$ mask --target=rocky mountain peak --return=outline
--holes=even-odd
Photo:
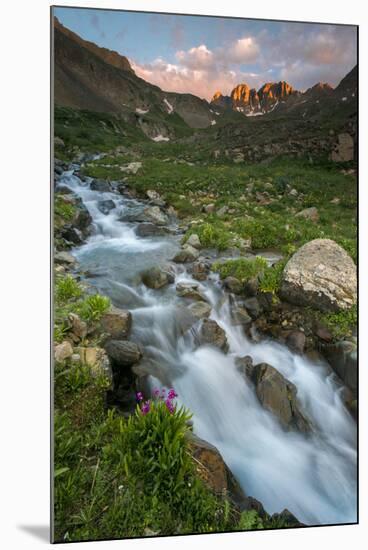
[[[223,95],[221,91],[216,91],[213,96],[211,101],[213,102],[223,97]]]

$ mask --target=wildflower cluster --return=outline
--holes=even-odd
[[[174,403],[174,399],[179,396],[178,395],[173,388],[169,389],[167,392],[165,388],[161,390],[157,388],[152,392],[155,400],[159,401],[164,402],[170,414],[174,413],[176,409],[176,404]],[[152,403],[151,400],[145,400],[142,392],[137,392],[136,397],[137,401],[140,406],[141,414],[145,415],[150,412]]]

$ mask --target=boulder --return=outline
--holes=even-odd
[[[319,215],[318,211],[316,207],[311,207],[303,210],[294,215],[296,216],[295,217],[303,218],[307,220],[310,220],[315,223],[319,221]]]
[[[77,211],[75,216],[73,220],[73,224],[75,227],[83,232],[85,232],[87,228],[91,225],[92,221],[92,217],[88,211],[84,206],[80,206]]]
[[[65,341],[55,346],[54,353],[55,361],[57,362],[61,362],[69,358],[73,355],[73,348],[69,341]]]
[[[136,228],[136,235],[140,237],[147,237],[162,236],[166,234],[167,230],[164,228],[148,222],[149,223],[139,223]]]
[[[204,319],[201,328],[199,332],[199,337],[200,345],[211,345],[216,347],[225,352],[229,351],[228,350],[228,344],[226,334],[224,330],[219,326],[217,322],[211,319]]]
[[[231,308],[231,317],[232,323],[234,326],[238,326],[238,325],[242,326],[250,324],[252,321],[252,317],[249,315],[247,310],[243,307],[236,305]]]
[[[190,283],[178,283],[176,286],[176,290],[179,297],[191,299],[191,300],[207,302],[206,296],[201,293],[198,289],[198,285]]]
[[[224,216],[228,213],[229,209],[229,207],[225,205],[222,207],[216,212],[218,217],[220,217],[220,218]]]
[[[249,377],[247,378],[252,378],[253,371],[254,367],[252,357],[247,355],[248,356],[241,357],[237,357],[235,360],[235,364],[238,371],[245,376]]]
[[[243,289],[243,285],[241,281],[235,277],[231,276],[229,276],[224,279],[223,283],[224,287],[232,293],[235,294],[239,294],[241,293]]]
[[[304,351],[305,346],[306,342],[306,338],[305,334],[301,331],[300,331],[294,330],[296,331],[291,331],[286,337],[285,341],[287,346],[294,352],[302,354]]]
[[[110,211],[114,209],[115,208],[115,204],[113,200],[109,199],[105,200],[102,200],[97,202],[97,207],[100,212],[106,215],[108,215]]]
[[[200,259],[198,261],[194,262],[192,266],[191,271],[193,278],[199,281],[203,281],[206,280],[210,271],[210,266],[209,262],[204,261]]]
[[[146,193],[147,198],[150,200],[156,200],[161,199],[161,197],[159,193],[157,191],[153,190],[147,190]]]
[[[86,338],[87,334],[87,323],[81,320],[77,314],[71,313],[68,316],[68,321],[70,329],[71,336],[73,341],[77,342]]]
[[[111,192],[111,187],[108,181],[107,181],[100,179],[94,179],[90,184],[90,189],[94,191],[101,192]]]
[[[204,212],[210,214],[208,213],[213,213],[215,210],[215,204],[211,203],[212,204],[205,205],[203,208],[203,210]]]
[[[161,210],[158,206],[150,206],[146,208],[145,208],[143,212],[147,220],[157,225],[166,225],[169,221],[168,216],[164,213]]]
[[[158,289],[163,287],[170,283],[173,283],[175,278],[173,274],[158,267],[154,267],[145,271],[141,274],[142,282],[149,288],[154,289]]]
[[[309,431],[309,424],[300,410],[296,396],[297,392],[295,386],[273,367],[264,362],[254,366],[251,373],[251,378],[255,385],[256,393],[261,404],[278,418],[282,426],[286,429],[296,428],[303,432]]]
[[[124,340],[109,340],[104,346],[107,353],[110,359],[112,359],[117,366],[131,366],[139,362],[142,356],[142,352],[139,346],[135,343],[130,341]]]
[[[142,166],[142,162],[132,162],[124,166],[121,166],[120,169],[122,172],[135,175]]]
[[[321,350],[323,354],[333,369],[346,386],[356,395],[358,384],[358,368],[357,345],[356,341],[353,337],[351,340],[342,340],[336,343],[337,344],[324,345]]]
[[[105,376],[112,385],[113,377],[112,371],[108,357],[104,349],[97,347],[80,347],[77,349],[81,364],[85,365],[89,367],[93,376]]]
[[[201,247],[201,243],[198,235],[196,234],[192,234],[188,239],[186,243],[186,244],[191,246],[197,249],[200,249]]]
[[[54,263],[59,264],[66,264],[71,266],[72,265],[76,264],[76,259],[70,254],[68,252],[62,251],[63,252],[58,252],[54,254]]]
[[[80,230],[69,224],[65,224],[60,230],[60,233],[61,237],[70,243],[72,243],[76,245],[79,245],[83,243],[83,236]]]
[[[346,133],[342,133],[338,135],[338,140],[333,149],[331,153],[331,160],[335,162],[348,162],[354,160],[354,139],[350,134]]]
[[[211,308],[210,304],[207,303],[202,301],[198,301],[193,303],[189,306],[189,308],[190,312],[198,319],[202,319],[207,318],[209,317],[211,312]]]
[[[123,310],[115,307],[111,307],[109,311],[104,314],[101,319],[101,324],[103,331],[107,333],[111,338],[116,340],[123,339],[128,337],[130,333],[132,324],[132,316],[129,310]]]
[[[280,294],[287,302],[302,306],[310,306],[323,311],[336,311],[349,308],[357,302],[357,280],[356,267],[353,261],[346,251],[335,242],[328,239],[316,239],[305,244],[293,255],[284,268],[281,285]]]
[[[179,263],[184,263],[193,262],[198,259],[199,255],[199,251],[190,245],[186,244],[182,247],[182,248],[175,256],[173,259],[174,262]]]
[[[251,297],[244,300],[243,304],[250,316],[254,319],[255,319],[261,315],[263,311],[263,309],[259,301],[256,297]]]

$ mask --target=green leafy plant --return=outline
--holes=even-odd
[[[106,297],[99,294],[97,294],[86,297],[80,305],[78,309],[79,313],[85,320],[90,321],[95,321],[99,320],[102,316],[109,308],[111,304],[110,300]]]
[[[55,295],[57,302],[61,303],[65,303],[69,300],[78,298],[82,296],[82,289],[80,285],[72,275],[68,275],[64,277],[60,277],[56,280],[55,287]]]
[[[225,278],[229,276],[235,277],[242,282],[245,282],[253,278],[258,276],[267,269],[267,261],[261,257],[257,257],[253,259],[240,258],[223,262],[215,262],[211,268],[219,273],[221,278]]]

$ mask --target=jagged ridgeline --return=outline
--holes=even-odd
[[[77,137],[82,147],[85,140],[100,141],[98,150],[107,150],[119,144],[143,141],[175,141],[183,146],[196,144],[196,149],[215,152],[217,157],[222,155],[239,160],[255,161],[282,155],[321,157],[340,162],[353,161],[356,155],[357,93],[357,67],[353,68],[335,89],[325,83],[318,83],[303,93],[295,89],[287,82],[266,82],[258,91],[243,83],[236,86],[229,96],[216,91],[210,103],[191,94],[166,92],[138,77],[126,57],[82,39],[54,18],[55,100],[55,135],[67,140]],[[75,126],[78,135],[69,136]]]
[[[190,94],[166,92],[137,76],[129,58],[83,39],[54,20],[54,344],[54,539],[58,542],[349,523],[356,522],[357,314],[357,200],[356,169],[357,69],[353,69],[336,88],[321,82],[302,92],[286,82],[267,82],[257,89],[241,82],[227,95],[217,91],[210,102]]]

